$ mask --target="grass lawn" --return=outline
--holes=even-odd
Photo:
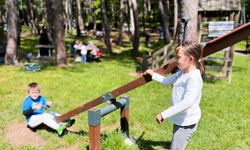
[[[130,81],[136,78],[128,76],[128,73],[135,72],[136,63],[133,58],[118,53],[116,57],[108,58],[104,58],[101,63],[73,64],[67,67],[60,68],[48,65],[44,65],[42,71],[33,73],[25,72],[23,67],[0,66],[0,105],[1,109],[0,114],[0,149],[58,149],[63,148],[83,150],[89,145],[88,133],[87,112],[81,114],[75,117],[76,121],[75,126],[79,131],[83,131],[83,134],[79,134],[69,133],[60,138],[55,133],[44,130],[39,130],[36,133],[48,141],[47,145],[39,148],[31,146],[15,147],[9,144],[4,135],[7,126],[16,122],[23,122],[25,119],[22,114],[21,107],[23,99],[27,96],[27,84],[31,82],[37,82],[41,85],[42,91],[42,95],[54,102],[52,109],[60,113],[64,113],[101,95]],[[250,72],[250,56],[235,55],[233,65],[234,67],[231,84],[224,80],[210,80],[204,81],[203,94],[201,103],[202,117],[197,131],[187,146],[187,150],[205,150],[209,149],[218,150],[223,150],[227,149],[231,150],[238,149],[246,150],[250,149],[250,116],[250,85],[249,87],[250,80],[249,76]],[[148,150],[157,149],[163,149],[167,147],[171,141],[172,125],[169,121],[165,121],[162,125],[158,125],[155,121],[155,115],[168,107],[171,94],[171,87],[160,85],[154,81],[125,94],[130,97],[130,135],[136,138],[142,136],[136,145],[128,146],[123,143],[123,138],[120,132],[116,132],[119,127],[119,110],[101,119],[102,149],[109,150],[123,150],[130,149],[134,150],[143,149]],[[104,104],[98,107],[106,105]]]

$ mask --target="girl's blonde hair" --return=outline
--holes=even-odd
[[[181,46],[182,47],[184,51],[184,54],[188,56],[192,56],[193,57],[197,67],[201,72],[203,74],[205,72],[204,65],[202,61],[203,53],[203,45],[198,43],[199,42],[194,41],[190,41],[188,40],[181,43],[181,44],[177,46],[176,51],[176,55],[179,50]]]

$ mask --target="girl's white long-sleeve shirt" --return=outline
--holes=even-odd
[[[201,117],[201,112],[199,104],[201,99],[203,82],[202,79],[200,71],[196,69],[192,71],[184,74],[183,70],[181,70],[172,75],[168,77],[165,77],[159,74],[155,73],[153,73],[152,78],[154,80],[161,83],[166,85],[169,84],[173,84],[171,102],[171,106],[167,109],[165,111],[161,112],[161,114],[164,119],[168,118],[175,124],[182,126],[186,126],[198,123]]]

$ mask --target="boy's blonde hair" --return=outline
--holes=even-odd
[[[40,93],[40,86],[37,84],[39,83],[33,82],[29,84],[28,87],[28,91],[29,93],[30,89],[37,89]]]

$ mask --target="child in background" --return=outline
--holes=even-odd
[[[84,63],[88,62],[87,61],[87,48],[81,40],[77,42],[79,43],[73,47],[75,48],[79,51],[80,51],[81,58],[81,62]],[[77,62],[79,61],[78,59]]]
[[[81,53],[82,63],[86,63],[87,61],[87,51],[88,51],[86,46],[85,46],[83,42],[81,42],[81,48],[80,46]]]
[[[44,112],[44,110],[43,108],[49,107],[53,104],[52,103],[51,101],[46,101],[46,99],[42,96],[40,94],[40,88],[38,84],[33,82],[28,85],[28,92],[29,96],[24,100],[22,107],[23,115],[25,115],[27,123],[29,127],[34,128],[42,124],[42,123],[53,129],[57,131],[57,132],[60,137],[63,133],[64,129],[73,125],[75,121],[74,119],[69,119],[67,123],[68,124],[58,123],[57,123],[55,119],[55,115],[48,113]],[[58,115],[60,114],[55,114]]]
[[[176,50],[177,65],[180,70],[174,74],[168,77],[165,77],[149,69],[145,73],[152,75],[152,79],[166,85],[169,84],[173,84],[172,94],[171,101],[171,106],[167,109],[160,113],[156,116],[156,120],[160,125],[163,121],[168,118],[174,124],[173,129],[173,133],[171,145],[171,150],[184,150],[188,142],[192,135],[197,129],[198,123],[201,117],[201,112],[199,104],[201,99],[203,82],[202,80],[201,73],[204,71],[203,66],[201,63],[202,53],[202,45],[196,42],[192,41],[184,41]]]
[[[80,40],[76,40],[73,46],[74,51],[75,55],[75,62],[81,62],[81,53],[80,55],[81,52],[80,47],[79,43],[80,45]]]

